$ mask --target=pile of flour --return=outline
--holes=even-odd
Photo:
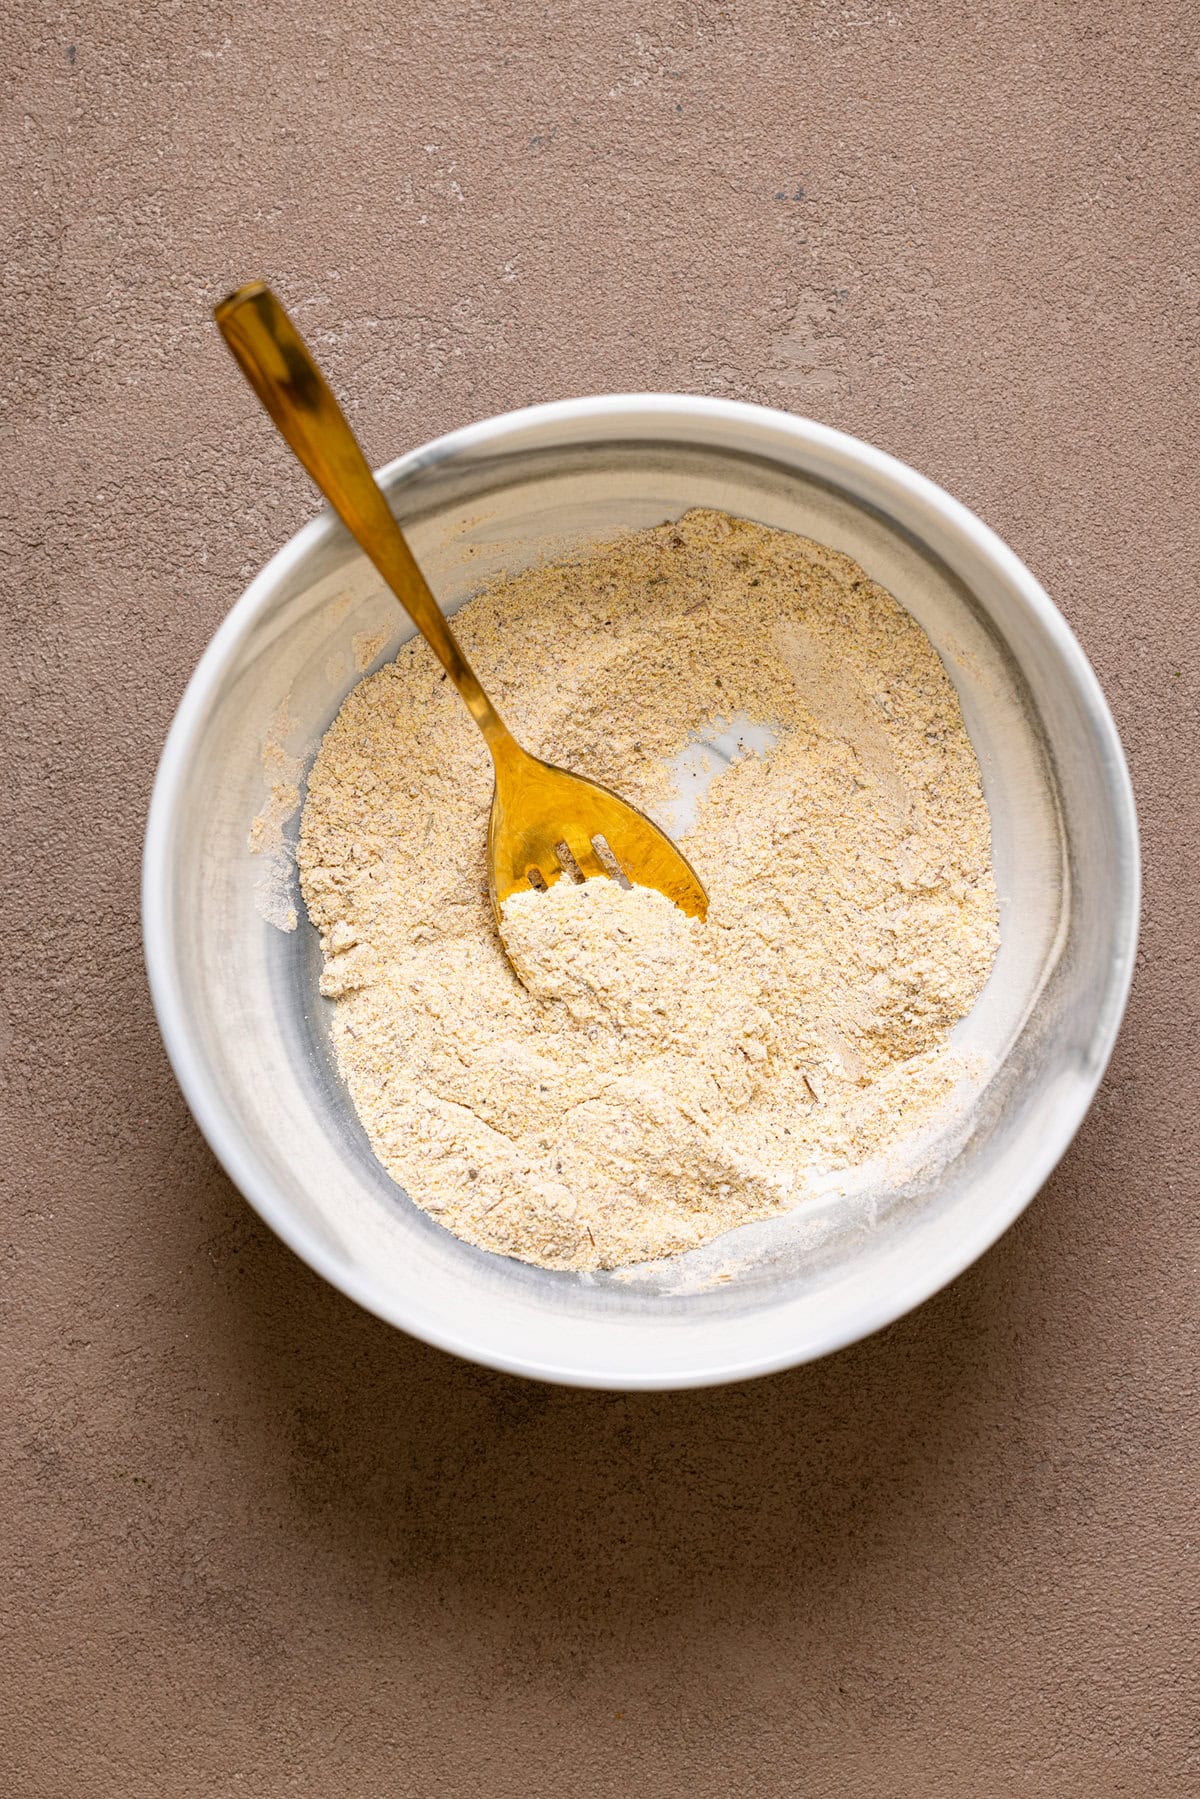
[[[496,1251],[559,1269],[608,1268],[683,1252],[734,1226],[797,1206],[820,1178],[876,1157],[933,1120],[962,1075],[946,1039],[983,989],[999,941],[987,811],[955,693],[929,640],[903,609],[848,558],[797,536],[706,510],[494,584],[455,616],[467,653],[522,740],[552,761],[589,773],[658,818],[673,797],[669,761],[713,724],[743,714],[771,725],[776,745],[718,774],[683,845],[711,897],[706,924],[687,918],[657,893],[599,880],[508,901],[503,929],[519,978],[496,936],[483,862],[492,773],[483,740],[421,639],[350,694],[316,757],[303,816],[299,857],[304,900],[322,939],[338,1063],[377,1156],[415,1200],[462,1238]]]

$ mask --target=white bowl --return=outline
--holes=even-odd
[[[942,490],[880,451],[814,423],[760,408],[697,398],[641,395],[585,399],[533,408],[462,429],[391,464],[381,478],[439,597],[450,613],[492,574],[704,504],[802,532],[852,555],[912,612],[936,645],[956,687],[984,775],[1001,903],[1001,950],[986,992],[959,1036],[995,1069],[953,1133],[928,1149],[922,1173],[805,1203],[787,1219],[746,1227],[664,1269],[584,1276],[542,1270],[462,1244],[407,1198],[375,1161],[334,1067],[315,936],[305,918],[288,852],[299,820],[270,788],[301,774],[361,668],[390,658],[411,628],[338,522],[327,512],[299,533],[256,578],[215,635],[187,689],[162,754],[147,826],[143,889],[145,954],[160,1026],[182,1089],[215,1154],[266,1222],[316,1270],[368,1309],[432,1343],[490,1365],[569,1385],[659,1389],[729,1381],[818,1357],[897,1318],[966,1268],[1019,1214],[1067,1148],[1098,1086],[1122,1016],[1135,953],[1139,887],[1135,810],[1124,759],[1106,703],[1080,647],[1040,585],[996,536]],[[251,825],[261,816],[265,848],[250,852]]]

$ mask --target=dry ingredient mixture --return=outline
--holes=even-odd
[[[299,859],[304,900],[321,937],[338,1063],[378,1158],[417,1202],[465,1240],[559,1270],[609,1268],[686,1251],[735,1226],[796,1207],[816,1178],[874,1159],[933,1120],[962,1074],[946,1038],[981,993],[999,943],[987,807],[954,690],[925,633],[854,561],[806,539],[708,510],[497,582],[459,611],[454,624],[502,711],[539,754],[597,777],[660,820],[673,793],[670,759],[716,723],[747,715],[774,728],[777,744],[718,773],[683,844],[711,896],[707,923],[690,920],[658,894],[601,880],[516,896],[505,908],[505,934],[522,981],[495,936],[483,854],[492,783],[487,749],[458,697],[419,637],[349,695],[316,758],[303,815]]]

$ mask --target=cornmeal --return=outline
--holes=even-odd
[[[493,779],[484,740],[421,639],[350,693],[318,754],[309,782],[298,852],[303,894],[321,938],[337,1062],[379,1160],[419,1205],[468,1242],[556,1269],[601,1269],[681,1253],[735,1226],[800,1206],[819,1179],[877,1157],[936,1119],[962,1073],[946,1041],[984,986],[999,942],[988,813],[956,694],[929,640],[908,614],[849,558],[795,535],[705,510],[496,582],[458,612],[454,627],[500,710],[530,749],[606,783],[662,822],[674,790],[670,759],[713,727],[744,716],[769,725],[776,744],[718,772],[682,845],[710,894],[707,923],[689,919],[657,893],[599,880],[511,898],[503,928],[520,980],[498,940],[486,886],[485,840]]]

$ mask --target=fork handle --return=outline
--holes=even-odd
[[[488,742],[493,754],[517,751],[517,745],[483,689],[426,582],[349,425],[320,370],[281,302],[264,282],[256,281],[237,289],[214,309],[214,317],[237,363],[286,442],[382,576],[440,660]]]

